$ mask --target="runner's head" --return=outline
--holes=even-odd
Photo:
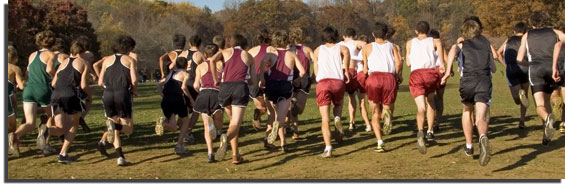
[[[187,58],[183,57],[180,57],[176,58],[176,68],[179,69],[186,69],[188,62]]]
[[[63,39],[61,38],[56,38],[55,41],[54,45],[51,48],[52,51],[56,51],[63,52],[64,50],[65,43]]]
[[[207,44],[204,49],[205,55],[209,58],[216,54],[218,51],[219,50],[217,45],[215,44]]]
[[[190,47],[194,47],[199,48],[201,44],[202,40],[201,39],[198,35],[194,35],[190,38],[189,43]]]
[[[481,31],[480,26],[475,20],[466,20],[463,24],[461,30],[461,34],[464,39],[465,40],[469,40],[481,35]]]
[[[361,34],[360,36],[359,34],[358,40],[362,41],[366,43],[369,43],[369,40],[367,36],[363,34]]]
[[[173,37],[173,47],[176,49],[184,49],[186,42],[186,37],[184,35],[180,34],[175,34]]]
[[[277,48],[285,48],[287,47],[289,43],[289,39],[288,34],[286,31],[282,30],[277,30],[279,31],[274,32],[272,36],[272,45]]]
[[[550,17],[548,13],[544,11],[535,11],[537,12],[533,12],[530,18],[530,22],[534,28],[542,28],[548,26],[549,24]]]
[[[428,22],[424,21],[421,21],[416,24],[416,34],[425,34],[425,35],[429,34],[430,31],[430,27]]]
[[[40,49],[45,48],[49,49],[50,48],[55,44],[55,35],[52,31],[46,30],[48,31],[43,31],[35,35],[36,44]]]
[[[440,39],[440,33],[439,31],[435,29],[431,29],[430,32],[429,36],[433,38],[434,39]]]
[[[18,60],[17,51],[13,45],[9,45],[7,49],[8,49],[7,54],[8,52],[8,62],[12,64],[16,64]]]
[[[245,49],[247,46],[247,40],[243,35],[239,34],[235,34],[230,37],[230,43],[232,47],[236,47],[239,46],[243,49]]]
[[[262,29],[259,33],[257,37],[257,39],[260,43],[262,45],[270,45],[271,43],[271,38],[268,30],[266,29]]]
[[[396,31],[393,27],[389,26],[388,25],[387,33],[385,38],[386,40],[390,40],[394,35]]]
[[[323,42],[328,43],[335,43],[339,42],[339,36],[338,31],[334,28],[330,26],[326,26],[322,31],[322,36],[321,38]]]
[[[523,22],[519,22],[516,24],[515,25],[513,29],[515,34],[524,34],[526,33],[528,29],[526,24]]]
[[[77,38],[76,39],[77,43],[78,42],[84,47],[85,51],[88,51],[90,49],[90,45],[88,37],[84,35],[82,35]]]
[[[70,51],[71,55],[76,56],[77,56],[82,53],[86,51],[86,49],[83,43],[78,40],[80,39],[76,39],[72,42]]]
[[[115,41],[112,48],[114,53],[127,54],[132,51],[135,47],[136,43],[134,39],[129,36],[125,35],[120,35]]]
[[[346,38],[355,39],[356,35],[356,33],[355,29],[351,28],[346,28],[344,33],[346,33],[343,36],[344,41]]]
[[[212,42],[220,49],[224,49],[225,47],[225,38],[221,35],[217,35],[213,37]]]
[[[470,17],[466,17],[464,20],[464,22],[468,20],[474,20],[479,25],[479,29],[481,29],[482,31],[483,27],[482,23],[479,18],[480,17],[474,16],[468,16]]]
[[[374,38],[379,39],[385,39],[387,34],[388,28],[387,24],[386,24],[382,22],[376,22],[375,25],[373,33],[372,32]]]
[[[291,43],[296,44],[302,44],[304,40],[304,33],[302,28],[298,27],[294,27],[290,29],[289,34],[289,39]]]

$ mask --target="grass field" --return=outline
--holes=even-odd
[[[492,155],[490,163],[484,167],[479,166],[477,136],[474,139],[475,157],[467,157],[463,152],[464,138],[461,126],[461,107],[458,89],[459,85],[458,75],[449,80],[445,96],[445,114],[441,124],[441,131],[436,134],[436,143],[429,146],[426,156],[418,152],[416,143],[415,104],[409,92],[408,81],[409,69],[405,67],[404,82],[400,87],[396,103],[396,108],[392,134],[384,137],[387,153],[375,153],[376,140],[373,134],[365,132],[359,111],[356,118],[357,129],[352,132],[346,131],[346,139],[340,144],[333,142],[334,158],[325,159],[320,156],[324,148],[320,127],[319,111],[315,102],[315,91],[310,94],[305,113],[301,115],[300,129],[302,137],[296,141],[288,137],[290,153],[263,149],[264,126],[260,133],[254,130],[250,123],[254,107],[251,101],[246,111],[245,118],[240,135],[240,153],[249,162],[238,165],[231,164],[231,151],[227,152],[226,160],[210,164],[206,162],[206,148],[204,143],[202,122],[199,121],[195,130],[196,144],[188,145],[192,153],[185,157],[179,157],[172,152],[178,133],[166,133],[162,136],[156,136],[154,132],[155,121],[162,113],[160,106],[161,97],[156,93],[155,84],[142,84],[139,88],[139,96],[134,99],[134,132],[130,137],[122,136],[124,153],[130,165],[126,167],[116,166],[116,157],[109,159],[102,156],[95,149],[104,127],[104,118],[100,97],[100,87],[94,99],[93,107],[86,119],[92,130],[90,134],[80,130],[69,154],[79,160],[73,164],[57,164],[57,155],[44,157],[37,149],[35,143],[36,131],[22,138],[20,158],[8,157],[8,179],[491,179],[512,179],[565,178],[565,166],[563,162],[565,154],[565,136],[557,133],[554,137],[554,141],[547,147],[541,146],[542,126],[532,105],[528,110],[525,130],[518,130],[519,106],[515,106],[502,71],[496,72],[493,78],[494,90],[489,133]],[[347,111],[345,107],[342,118],[345,126],[348,119]],[[58,140],[51,144],[58,148],[61,144]],[[113,154],[115,150],[109,149],[109,153]],[[22,118],[19,111],[18,122]],[[216,140],[215,149],[220,144]],[[224,124],[229,123],[226,117]]]

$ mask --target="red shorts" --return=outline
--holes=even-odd
[[[357,91],[359,87],[359,83],[358,83],[356,78],[357,74],[356,70],[351,68],[348,71],[350,78],[349,83],[345,84],[345,89],[347,93],[352,94]]]
[[[330,104],[333,102],[334,105],[342,103],[345,92],[345,86],[344,81],[336,79],[324,79],[319,81],[316,87],[316,98],[318,106],[325,106]]]
[[[367,77],[366,76],[363,72],[359,72],[356,77],[356,79],[358,83],[359,87],[358,85],[358,92],[361,93],[367,93],[366,88],[366,81]]]
[[[430,69],[419,69],[412,72],[411,72],[409,81],[409,85],[410,91],[413,97],[415,98],[421,95],[427,95],[436,91],[439,87],[439,83],[441,83],[437,80],[440,79],[439,72],[435,69]]]
[[[439,66],[436,66],[436,70],[439,76],[438,81],[439,87],[437,88],[442,89],[446,87],[446,84],[442,85],[441,84],[441,79],[444,75],[444,74],[440,72]]]
[[[393,73],[377,72],[372,72],[366,82],[366,87],[368,99],[369,100],[377,104],[390,105],[394,103],[396,98],[397,88],[397,81]]]

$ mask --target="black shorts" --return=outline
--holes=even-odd
[[[255,85],[250,85],[249,88],[250,95],[249,96],[254,99],[255,98],[259,97],[263,97],[264,93],[265,95],[265,89],[263,88],[258,87],[260,86],[253,84]]]
[[[187,117],[188,115],[188,108],[187,103],[189,103],[189,101],[185,100],[185,96],[169,96],[165,95],[162,100],[161,105],[162,110],[165,117],[167,118],[171,117],[171,115],[175,114],[179,116],[181,118]]]
[[[267,81],[266,84],[266,99],[276,104],[279,100],[284,99],[290,99],[292,96],[293,91],[293,87],[291,82],[286,80],[281,80],[283,81]]]
[[[117,116],[121,118],[132,118],[132,109],[133,99],[129,90],[121,90],[117,91],[113,90],[104,90],[103,95],[103,103],[106,117],[112,117]]]
[[[303,92],[307,94],[309,94],[311,87],[311,83],[312,83],[309,75],[307,74],[302,78],[298,78],[296,79],[300,79],[300,85],[298,86],[293,86],[294,88],[294,92],[299,92],[299,91]]]
[[[552,77],[552,65],[547,63],[535,63],[529,66],[529,78],[530,84],[532,87],[532,92],[534,93],[542,91],[545,93],[550,94],[556,89],[557,85],[554,81]]]
[[[78,96],[82,102],[86,102],[87,98],[88,100],[88,95],[84,90],[80,89],[79,90]]]
[[[220,106],[218,97],[219,95],[219,91],[214,89],[204,89],[200,91],[200,96],[196,99],[195,104],[194,110],[195,112],[207,114],[209,116],[211,116],[218,111],[222,111],[222,107]]]
[[[528,83],[528,67],[523,66],[515,64],[511,65],[507,65],[506,72],[506,76],[508,83],[510,87],[526,83]]]
[[[459,92],[460,90],[461,102],[464,104],[469,104],[473,105],[477,102],[481,102],[490,105],[491,100],[492,96],[492,76],[465,76],[461,78]]]
[[[51,99],[51,104],[53,115],[60,113],[70,114],[68,115],[79,113],[84,111],[84,106],[80,99],[77,95],[72,95],[74,96],[53,97]]]
[[[224,82],[220,84],[219,90],[219,94],[218,99],[221,106],[224,107],[230,106],[247,107],[250,98],[249,97],[249,92],[248,83],[244,82]]]

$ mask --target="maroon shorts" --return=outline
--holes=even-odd
[[[356,76],[356,80],[357,80],[359,86],[358,87],[358,92],[361,93],[367,93],[366,88],[366,82],[367,78],[365,74],[363,72],[359,72]]]
[[[397,81],[393,73],[377,72],[372,72],[366,82],[366,88],[368,99],[369,100],[377,104],[390,105],[394,103],[396,98],[397,86]]]
[[[438,81],[439,87],[437,88],[442,89],[446,87],[446,84],[442,85],[441,84],[441,78],[445,75],[441,73],[439,67],[440,66],[436,66],[436,70],[439,76]]]
[[[440,76],[438,72],[435,68],[433,69],[429,68],[431,69],[419,69],[412,72],[411,72],[409,81],[409,85],[410,91],[413,97],[415,98],[421,95],[427,95],[434,92],[439,88],[439,84],[438,80]]]
[[[358,83],[356,78],[357,74],[356,70],[351,68],[348,71],[350,78],[349,83],[345,84],[345,89],[347,93],[352,94],[357,91],[359,87],[359,83]]]
[[[318,106],[324,106],[328,105],[333,102],[334,106],[336,104],[340,104],[343,102],[343,98],[345,93],[345,86],[344,81],[336,79],[324,79],[319,81],[316,87],[316,98]]]

